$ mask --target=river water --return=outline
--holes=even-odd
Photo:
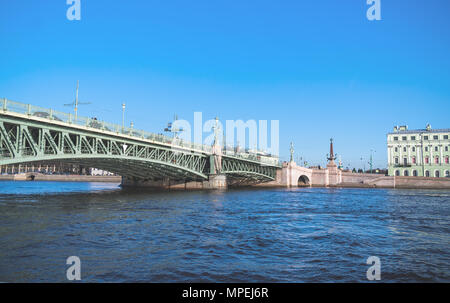
[[[119,189],[118,184],[95,183],[42,182],[0,182],[0,282],[66,282],[66,258],[77,255],[81,261],[81,280],[87,282],[367,282],[366,272],[370,266],[366,264],[367,257],[376,256],[381,260],[381,282],[450,282],[450,191],[428,190],[352,189],[301,188],[297,189],[247,189],[220,191],[153,192],[142,190]]]

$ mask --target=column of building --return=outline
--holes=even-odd
[[[407,163],[410,164],[412,163],[411,158],[411,147],[409,143],[407,146],[407,156],[408,154],[407,158],[408,156],[407,160]]]
[[[392,146],[388,146],[388,167],[391,165],[392,161],[391,156],[392,158]]]

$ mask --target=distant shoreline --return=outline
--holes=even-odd
[[[403,182],[395,186],[370,184],[359,182],[349,182],[326,186],[316,185],[311,186],[313,188],[365,188],[369,189],[380,188],[415,189],[450,189],[450,180],[441,180],[443,179],[430,180],[430,178],[412,177],[401,177],[401,179],[408,179]],[[37,173],[21,173],[23,174],[0,175],[0,181],[26,181],[30,182],[39,181],[79,182],[94,182],[117,183],[122,183],[122,176],[101,176],[79,175],[48,175]],[[257,188],[261,189],[266,188],[289,188],[284,186],[271,184],[262,184],[250,186],[243,186],[249,188]],[[189,190],[188,188],[169,187],[167,188],[160,188],[158,189],[171,190]],[[131,186],[123,185],[123,187],[141,187],[145,188],[147,186]],[[300,186],[297,188],[309,188],[310,186]],[[293,189],[297,187],[289,187]],[[412,180],[413,178],[418,180]]]

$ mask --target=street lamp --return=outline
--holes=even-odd
[[[125,119],[125,108],[126,106],[124,102],[122,105],[122,132],[124,131]]]

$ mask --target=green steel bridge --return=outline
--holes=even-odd
[[[248,153],[238,153],[227,151],[221,152],[220,163],[217,159],[217,152],[210,146],[181,141],[164,135],[156,134],[98,120],[94,118],[88,118],[0,98],[0,166],[36,162],[55,161],[106,170],[122,176],[142,180],[150,180],[205,181],[212,175],[226,175],[229,184],[250,183],[257,183],[275,180],[277,168],[281,168],[277,158]]]

